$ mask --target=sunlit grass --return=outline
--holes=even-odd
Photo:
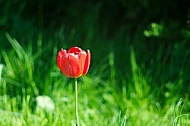
[[[110,52],[109,56],[97,67],[102,66],[102,68],[90,68],[90,73],[78,80],[78,96],[80,121],[82,126],[87,126],[91,125],[96,126],[135,126],[139,125],[152,126],[166,126],[171,125],[175,126],[179,125],[186,126],[190,124],[189,112],[187,113],[189,102],[183,98],[180,98],[178,94],[174,96],[176,88],[171,88],[161,99],[157,93],[158,87],[150,84],[149,77],[143,74],[136,61],[135,52],[132,46],[130,52],[130,62],[132,79],[124,75],[117,76],[114,61],[115,56],[113,52]],[[3,66],[2,76],[0,82],[1,93],[0,102],[0,125],[9,125],[26,126],[30,125],[51,126],[74,125],[75,119],[75,103],[74,80],[65,78],[59,71],[56,66],[55,57],[51,58],[55,60],[53,60],[47,71],[39,70],[42,72],[33,72],[39,68],[33,64],[38,64],[35,55],[31,52],[24,49],[17,41],[7,34],[5,34],[13,49],[9,51],[3,50],[2,52],[5,63]],[[47,102],[46,107],[40,106],[37,99],[38,95],[43,98],[48,97],[52,103]],[[102,75],[104,71],[104,67],[109,71],[107,79],[103,79]],[[175,83],[171,85],[180,86],[181,83]],[[53,55],[56,55],[56,49],[54,49]],[[44,88],[46,88],[42,91],[38,91]],[[41,80],[38,76],[43,77]],[[173,97],[169,97],[172,93]],[[119,86],[116,84],[120,82]],[[45,74],[43,76],[39,74]]]
[[[15,7],[15,2],[7,0],[5,5],[2,9],[0,20],[1,31],[0,42],[0,126],[73,126],[75,123],[75,100],[74,79],[69,79],[63,76],[56,65],[56,57],[57,53],[60,48],[68,49],[72,46],[79,46],[90,49],[92,54],[92,59],[91,66],[87,75],[78,79],[78,106],[81,126],[190,126],[189,77],[189,56],[190,52],[188,48],[190,35],[189,29],[185,28],[178,30],[183,34],[181,38],[170,33],[174,29],[173,23],[170,27],[163,23],[150,23],[150,29],[141,29],[144,21],[133,28],[133,23],[122,26],[118,26],[117,30],[112,33],[112,29],[109,21],[102,24],[99,18],[102,6],[101,2],[88,7],[89,12],[85,13],[69,10],[69,14],[73,13],[72,17],[77,20],[71,25],[64,24],[60,15],[61,21],[56,19],[45,21],[45,16],[51,16],[51,14],[43,15],[43,2],[40,1],[40,5],[36,11],[39,19],[34,16],[30,20],[30,14],[24,12],[24,8],[27,7],[27,2],[22,1],[18,2]],[[147,42],[144,37],[148,37]],[[163,42],[161,37],[165,37]],[[53,23],[48,25],[45,23]],[[155,40],[157,44],[153,44]]]

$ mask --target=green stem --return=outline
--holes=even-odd
[[[75,92],[76,96],[74,97],[76,97],[75,101],[76,99],[75,103],[76,102],[75,106],[76,108],[75,107],[76,112],[77,126],[80,126],[79,121],[78,107],[78,93],[77,89],[78,91],[77,82],[77,78],[75,78]]]

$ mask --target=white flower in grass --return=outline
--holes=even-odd
[[[53,112],[55,107],[53,100],[48,96],[39,96],[36,98],[37,106],[36,107],[37,111],[44,110],[48,112]]]

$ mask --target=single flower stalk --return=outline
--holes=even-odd
[[[87,52],[78,47],[73,47],[68,50],[69,51],[61,49],[58,53],[57,58],[57,64],[62,73],[67,77],[74,78],[75,78],[75,94],[76,99],[75,104],[76,102],[76,109],[75,107],[76,113],[77,126],[80,126],[78,110],[78,96],[77,78],[83,76],[87,74],[90,65],[91,55],[91,54],[89,50],[87,50]]]

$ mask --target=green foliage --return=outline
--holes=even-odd
[[[89,72],[86,76],[79,78],[78,83],[79,113],[81,124],[85,126],[91,125],[96,126],[134,126],[143,125],[166,126],[170,125],[175,126],[179,125],[183,126],[190,125],[190,103],[189,98],[190,94],[189,77],[189,61],[190,52],[189,47],[190,33],[188,27],[185,27],[181,21],[184,20],[184,13],[179,20],[173,14],[170,20],[166,8],[160,9],[163,6],[167,6],[170,2],[160,4],[160,1],[122,1],[98,2],[87,2],[83,4],[76,3],[71,0],[70,2],[61,1],[57,2],[51,1],[44,2],[24,1],[18,1],[3,0],[4,6],[0,3],[1,11],[0,24],[2,36],[0,38],[1,49],[0,62],[0,125],[8,125],[26,126],[30,125],[51,126],[74,125],[75,121],[75,103],[74,80],[64,77],[57,67],[56,60],[56,56],[59,49],[63,48],[67,49],[71,46],[79,46],[90,49],[92,54],[92,61]],[[51,9],[52,13],[48,12],[49,8],[54,8],[55,5],[57,9]],[[161,15],[160,19],[155,18],[154,15]],[[173,6],[179,7],[175,3]],[[40,104],[39,97],[42,101]],[[154,9],[149,5],[153,5]],[[59,16],[58,12],[62,13]]]
[[[33,69],[34,65],[33,58],[31,52],[26,53],[25,51],[19,44],[16,40],[11,38],[7,33],[6,36],[8,40],[12,46],[14,50],[11,53],[7,54],[7,53],[4,49],[2,52],[6,65],[6,76],[8,76],[3,79],[7,81],[5,82],[9,82],[7,86],[8,86],[8,91],[6,92],[11,92],[12,95],[16,95],[15,94],[19,95],[23,93],[32,94],[38,95],[38,91],[35,83],[33,77]],[[29,87],[31,88],[28,88]]]
[[[144,35],[147,37],[156,37],[160,36],[162,31],[163,31],[163,26],[155,23],[151,23],[151,29],[149,30],[144,30]]]
[[[136,62],[135,53],[133,47],[131,47],[130,54],[130,59],[132,75],[132,80],[126,80],[126,77],[122,76],[122,86],[118,87],[116,84],[118,80],[115,78],[120,78],[115,75],[114,61],[113,60],[115,56],[111,52],[108,59],[110,71],[110,78],[107,80],[103,80],[101,76],[102,71],[93,71],[91,76],[90,74],[79,79],[79,113],[82,125],[108,125],[112,126],[119,125],[117,126],[136,125],[164,125],[189,125],[189,114],[183,111],[189,107],[189,102],[181,99],[176,103],[178,100],[177,96],[168,98],[166,97],[159,98],[154,93],[155,89],[151,87],[149,83],[149,79],[143,74]],[[53,79],[57,78],[60,80],[54,81],[54,87],[49,95],[55,105],[53,112],[47,111],[41,108],[36,109],[32,109],[30,105],[32,104],[35,99],[31,97],[31,94],[26,94],[21,97],[18,93],[16,97],[9,97],[9,95],[2,95],[0,101],[1,110],[0,114],[5,118],[0,118],[0,125],[11,125],[15,124],[20,125],[69,125],[74,124],[75,116],[74,109],[74,101],[75,97],[74,92],[74,80],[68,81],[63,81],[60,75],[56,74],[50,78],[46,78],[47,83]],[[166,104],[163,106],[160,105],[159,100],[165,100]],[[10,82],[3,78],[2,82],[7,85]],[[172,87],[169,93],[175,93]],[[18,57],[16,62],[23,62]],[[5,90],[8,90],[9,86],[5,86]],[[21,108],[17,107],[21,102]],[[52,67],[56,66],[55,62]],[[27,65],[25,64],[24,68],[26,68]],[[58,72],[57,69],[53,72]],[[6,67],[8,64],[6,61]],[[18,66],[16,70],[19,70]],[[29,86],[28,88],[34,88]],[[18,75],[15,77],[19,77]]]

